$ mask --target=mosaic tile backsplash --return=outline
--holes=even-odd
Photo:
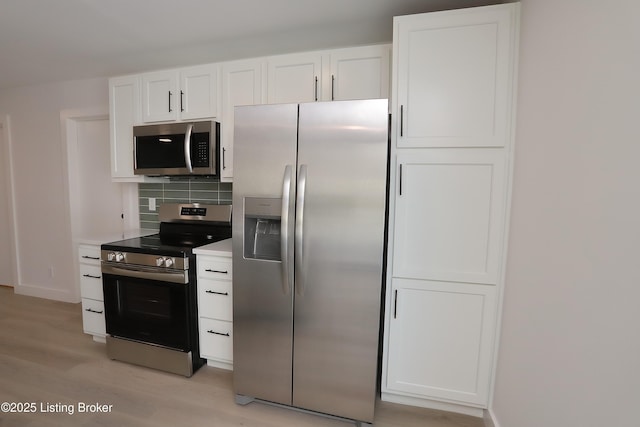
[[[138,185],[139,197],[140,227],[147,229],[159,229],[158,206],[163,203],[197,203],[218,204],[227,205],[232,203],[232,183],[221,183],[218,179],[212,178],[172,178],[170,181],[162,183],[142,183]],[[152,212],[149,208],[149,198],[154,198],[156,203],[156,210]]]

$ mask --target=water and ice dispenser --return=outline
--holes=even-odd
[[[244,258],[251,259],[277,261],[281,261],[281,242],[280,238],[281,216],[281,198],[253,198],[247,197],[244,201]]]

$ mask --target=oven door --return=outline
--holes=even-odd
[[[191,350],[192,342],[189,325],[190,311],[189,284],[183,282],[188,282],[188,272],[184,270],[184,280],[175,280],[175,274],[171,279],[182,283],[162,280],[162,274],[151,270],[127,272],[124,268],[107,266],[103,265],[102,269],[106,327],[107,334],[114,336],[162,346],[183,351]]]

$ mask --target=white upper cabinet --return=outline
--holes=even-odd
[[[313,102],[321,99],[322,87],[322,53],[306,53],[276,56],[267,58],[268,92],[267,103],[272,104],[284,103]]]
[[[178,116],[178,112],[176,107],[177,91],[177,71],[169,70],[143,74],[142,78],[143,96],[142,94],[143,106],[143,122],[165,121],[177,120]]]
[[[221,122],[220,179],[224,182],[231,182],[233,178],[233,150],[234,106],[246,105],[385,98],[389,98],[390,80],[390,59],[391,45],[387,44],[255,58],[145,73],[137,75],[110,78],[110,100],[112,156],[112,174],[114,179],[125,181],[145,181],[158,179],[133,175],[133,126],[146,123],[209,119],[214,118]]]
[[[220,92],[220,79],[218,78],[219,70],[219,65],[214,64],[212,65],[195,66],[180,70],[180,87],[179,112],[181,120],[188,120],[213,117],[219,116]]]
[[[142,121],[147,122],[186,120],[199,119],[217,117],[219,109],[219,93],[218,64],[210,64],[185,68],[177,70],[168,70],[142,74]]]
[[[231,181],[233,176],[233,157],[234,111],[235,106],[262,104],[264,99],[264,61],[260,59],[252,59],[248,60],[228,62],[222,64],[222,111],[220,167],[221,171],[221,181]]]
[[[141,112],[140,75],[135,75],[117,77],[109,79],[109,117],[111,176],[114,182],[161,182],[164,178],[150,177],[134,174],[133,143],[133,126],[141,122]]]
[[[134,178],[133,169],[133,125],[139,121],[140,109],[140,85],[138,76],[124,76],[115,78],[109,79],[110,115],[109,113],[110,131],[111,165],[111,173],[114,180],[124,180]]]
[[[399,73],[394,79],[394,91],[397,95],[393,111],[400,118],[396,131],[398,147],[503,147],[508,136],[512,97],[512,82],[514,77],[515,27],[511,10],[503,7],[487,7],[482,12],[475,8],[458,10],[454,15],[448,11],[408,16],[396,21],[394,28],[394,39],[398,48],[394,55],[397,59],[397,69]]]
[[[330,52],[330,90],[329,100],[383,99],[389,97],[390,75],[390,45],[377,45],[335,50]]]
[[[325,51],[276,56],[267,58],[267,69],[268,103],[286,103],[345,100],[388,98],[390,82],[390,45],[374,45]]]

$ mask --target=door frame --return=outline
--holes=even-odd
[[[4,171],[7,188],[6,200],[0,200],[0,202],[7,202],[8,208],[8,224],[11,229],[9,234],[10,238],[9,244],[11,251],[11,257],[10,261],[12,266],[10,274],[11,282],[9,285],[13,286],[14,290],[18,288],[21,283],[18,252],[18,230],[16,222],[17,215],[16,211],[13,163],[10,116],[8,115],[0,116],[0,132],[2,132],[2,142],[4,145],[4,164],[1,165]]]
[[[60,124],[62,145],[64,158],[63,165],[64,171],[67,181],[64,191],[65,207],[68,220],[67,226],[70,236],[71,251],[75,272],[79,272],[78,253],[78,240],[86,236],[80,236],[77,218],[81,201],[78,196],[77,188],[80,178],[77,166],[79,161],[78,148],[79,141],[77,135],[78,124],[85,121],[102,120],[109,120],[108,106],[94,108],[64,110],[60,111]],[[138,185],[133,183],[128,185],[123,185],[123,212],[124,216],[123,231],[138,228],[139,227]],[[75,274],[76,280],[72,295],[74,301],[80,302],[80,286],[79,275]]]

